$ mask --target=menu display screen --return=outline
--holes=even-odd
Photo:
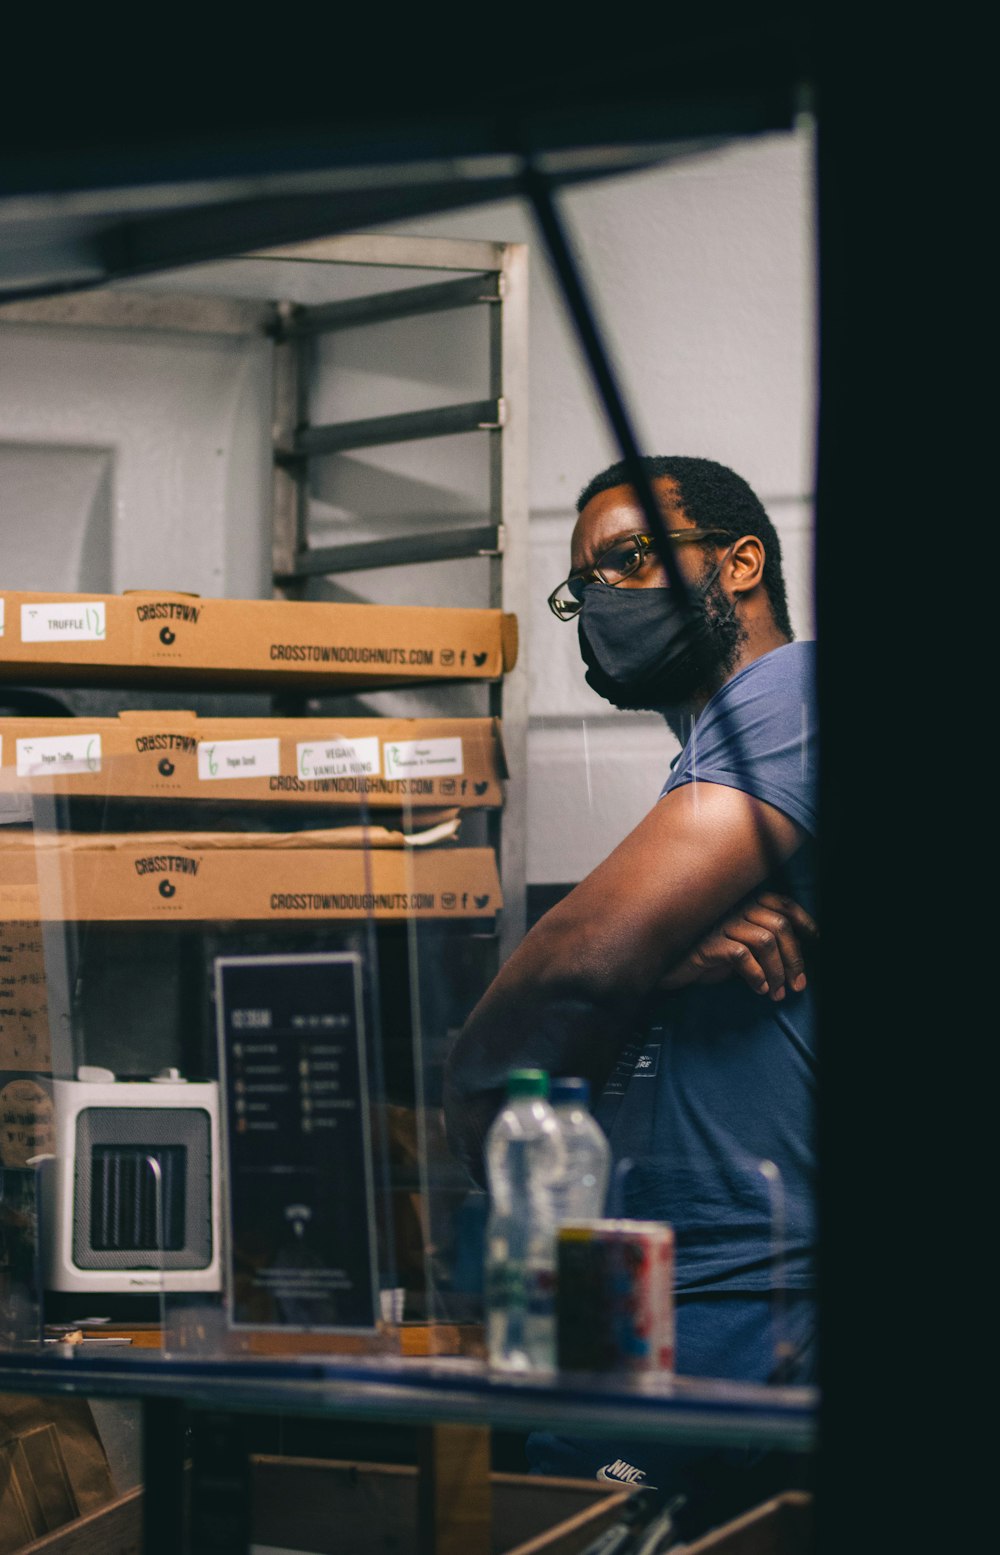
[[[221,1091],[223,1096],[228,1170],[224,1201],[227,1219],[227,1288],[230,1322],[235,1327],[374,1331],[378,1298],[372,1149],[370,1133],[361,956],[351,953],[219,957],[215,962]]]

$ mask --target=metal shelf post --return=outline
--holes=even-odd
[[[260,257],[440,272],[471,270],[470,274],[313,307],[279,302],[274,323],[274,588],[279,597],[300,597],[309,578],[481,555],[488,565],[488,604],[517,615],[523,634],[527,611],[528,449],[527,394],[527,251],[526,246],[371,235],[273,250]],[[484,433],[490,438],[488,524],[427,532],[397,540],[318,547],[309,544],[309,460],[348,450],[461,433]],[[489,398],[483,401],[328,425],[313,425],[309,419],[308,351],[317,335],[383,322],[480,306],[489,307]],[[513,776],[504,810],[490,817],[490,840],[497,852],[505,903],[499,931],[499,955],[503,961],[522,939],[526,925],[526,870],[528,675],[523,635],[517,668],[490,688],[490,712],[502,720],[508,767]]]

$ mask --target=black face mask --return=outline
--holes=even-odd
[[[661,711],[686,706],[720,670],[728,669],[735,660],[743,634],[735,615],[735,605],[717,584],[721,562],[705,585],[689,590],[690,612],[684,616],[670,588],[632,589],[591,584],[584,592],[578,630],[581,653],[587,668],[586,681],[597,693],[620,709]]]

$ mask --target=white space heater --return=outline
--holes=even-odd
[[[185,1082],[174,1069],[148,1081],[118,1081],[109,1070],[83,1067],[74,1081],[54,1080],[55,1154],[42,1163],[41,1234],[45,1287],[54,1291],[119,1293],[217,1291],[220,1285],[219,1087],[213,1082]]]

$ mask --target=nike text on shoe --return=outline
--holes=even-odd
[[[603,1466],[597,1471],[596,1478],[600,1481],[632,1485],[641,1485],[645,1488],[656,1488],[645,1485],[645,1471],[619,1458]]]

